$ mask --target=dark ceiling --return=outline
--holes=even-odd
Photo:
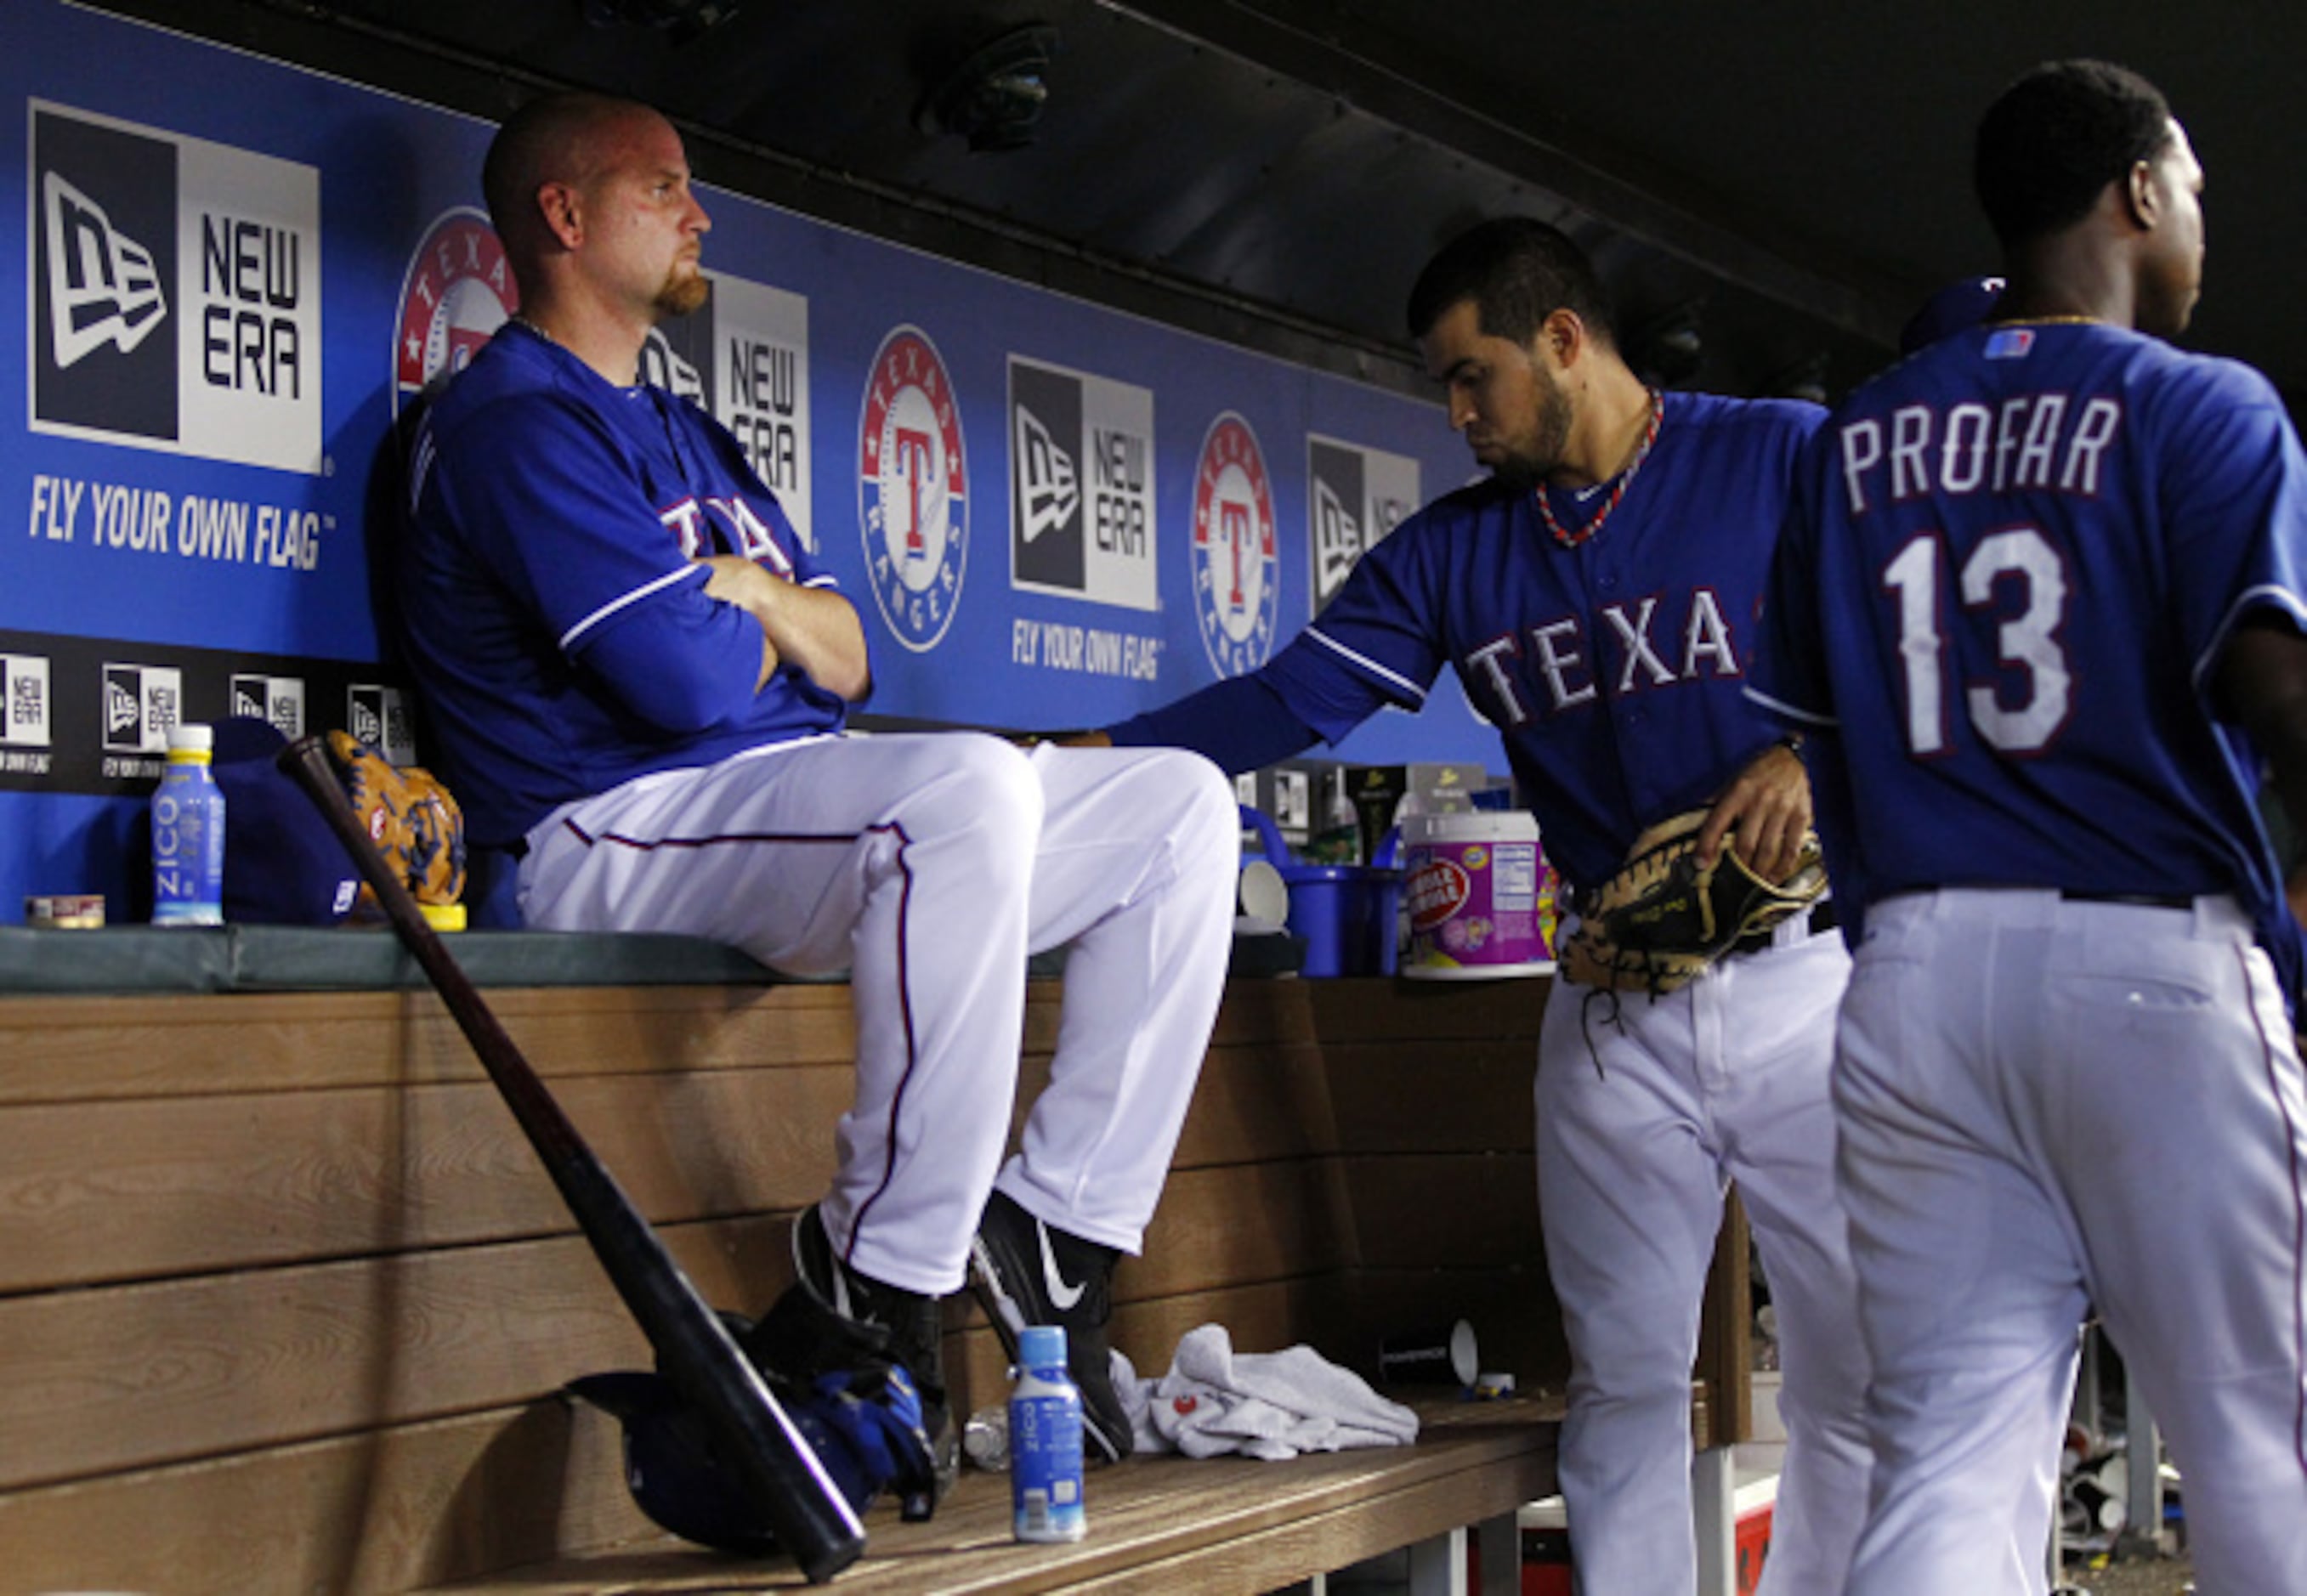
[[[1619,295],[1631,345],[1654,352],[1658,329],[1694,315],[1703,355],[1689,383],[1735,392],[1793,391],[1806,375],[1838,392],[1881,363],[1910,309],[1939,283],[1992,266],[1992,243],[1967,197],[1968,132],[1978,111],[2014,72],[2051,55],[2097,54],[2139,67],[2167,90],[2208,171],[2209,284],[2191,343],[2260,363],[2297,400],[2307,397],[2307,324],[2286,262],[2299,258],[2307,115],[2294,97],[2307,49],[2307,8],[2291,0],[2202,0],[2186,12],[2126,0],[1945,0],[1935,5],[1454,0],[737,0],[734,18],[693,39],[614,16],[682,0],[100,0],[107,4],[492,114],[542,82],[576,82],[646,97],[684,124],[704,176],[1014,272],[1410,386],[1399,306],[1418,266],[1439,240],[1479,216],[1519,209],[1561,221],[1589,244]],[[1029,148],[993,155],[917,124],[923,98],[973,48],[1033,22],[1057,30],[1038,137]]]

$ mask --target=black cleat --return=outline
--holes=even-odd
[[[949,1491],[959,1472],[958,1431],[952,1420],[942,1368],[942,1329],[939,1298],[880,1284],[851,1268],[836,1255],[816,1205],[797,1217],[793,1233],[796,1283],[754,1329],[745,1346],[758,1361],[791,1379],[806,1380],[825,1370],[870,1368],[876,1359],[901,1364],[911,1377],[921,1400],[924,1430],[930,1439],[939,1500]],[[931,1502],[907,1502],[905,1517],[927,1517]]]
[[[1133,1447],[1132,1426],[1112,1381],[1106,1327],[1111,1313],[1111,1276],[1119,1251],[1048,1225],[997,1189],[989,1202],[972,1249],[972,1288],[987,1311],[1012,1363],[1019,1355],[1019,1332],[1028,1325],[1060,1326],[1067,1331],[1069,1372],[1082,1396],[1086,1456],[1111,1463],[1128,1457]]]

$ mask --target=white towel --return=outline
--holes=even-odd
[[[1417,1436],[1418,1420],[1412,1410],[1378,1396],[1364,1380],[1302,1344],[1274,1353],[1236,1354],[1225,1327],[1211,1323],[1192,1330],[1179,1342],[1170,1373],[1156,1380],[1139,1379],[1127,1360],[1116,1353],[1115,1383],[1132,1420],[1135,1451],[1178,1451],[1194,1458],[1236,1453],[1271,1461],[1310,1453],[1411,1443]]]

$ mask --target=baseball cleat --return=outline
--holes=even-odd
[[[896,1362],[906,1370],[919,1395],[923,1429],[930,1439],[939,1500],[949,1491],[959,1472],[958,1433],[951,1416],[942,1365],[942,1330],[939,1298],[880,1284],[852,1269],[835,1251],[818,1208],[814,1204],[797,1217],[793,1231],[796,1283],[754,1330],[745,1344],[758,1361],[789,1378],[806,1380],[829,1370],[869,1370],[876,1362]],[[933,1502],[908,1501],[905,1506],[907,1518],[926,1517]]]
[[[1119,1251],[1047,1225],[997,1189],[991,1198],[972,1248],[972,1285],[1013,1362],[1019,1357],[1020,1332],[1028,1325],[1060,1326],[1067,1331],[1069,1372],[1082,1396],[1086,1456],[1111,1463],[1128,1456],[1134,1444],[1129,1419],[1112,1382],[1106,1327],[1111,1312],[1111,1276]]]

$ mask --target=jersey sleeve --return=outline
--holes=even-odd
[[[2307,456],[2273,387],[2240,363],[2202,360],[2185,363],[2154,400],[2148,424],[2172,431],[2172,446],[2158,455],[2172,463],[2156,486],[2161,518],[2171,540],[2169,557],[2179,624],[2198,689],[2206,687],[2226,640],[2243,616],[2275,610],[2307,631]]]
[[[694,731],[742,713],[752,697],[762,653],[759,625],[742,611],[704,596],[707,569],[688,560],[658,519],[637,472],[614,438],[581,408],[544,394],[491,405],[470,418],[433,469],[434,490],[476,558],[552,633],[562,654],[595,672],[627,709],[667,731]]]
[[[1328,607],[1269,663],[1261,674],[1298,719],[1328,742],[1335,742],[1387,704],[1414,712],[1421,708],[1445,658],[1424,546],[1436,533],[1427,512],[1406,521],[1362,557]]]
[[[1745,697],[1781,722],[1798,728],[1831,726],[1836,721],[1829,687],[1817,598],[1815,494],[1812,491],[1814,444],[1801,455],[1772,556]]]
[[[1105,729],[1114,747],[1178,747],[1204,755],[1230,775],[1257,769],[1301,752],[1316,740],[1315,731],[1297,717],[1261,674],[1255,672],[1217,682],[1173,703],[1137,715]]]

